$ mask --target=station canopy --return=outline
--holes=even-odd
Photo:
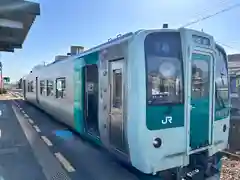
[[[20,0],[0,0],[0,51],[13,52],[14,52],[14,49],[21,49],[24,41],[37,15],[40,15],[40,5],[37,3],[28,1]]]

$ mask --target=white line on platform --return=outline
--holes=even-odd
[[[34,124],[33,120],[32,119],[28,119],[28,120],[30,124]]]
[[[52,142],[45,136],[41,136],[41,137],[45,143],[49,146],[53,146]]]
[[[0,110],[0,116],[2,116],[2,110]]]
[[[37,132],[41,132],[41,131],[38,126],[35,125],[33,126]]]
[[[59,153],[54,153],[56,157],[68,172],[74,172],[75,170],[70,163],[66,160],[62,154],[58,152]]]

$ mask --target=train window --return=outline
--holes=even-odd
[[[28,92],[33,92],[33,81],[29,81],[31,82],[28,82]]]
[[[229,93],[228,76],[227,63],[226,56],[220,50],[218,56],[216,63],[215,77],[216,79],[215,83],[216,93],[216,99],[220,106],[227,107],[229,104]]]
[[[145,49],[146,67],[146,73],[147,73],[146,77],[147,95],[147,101],[149,105],[158,105],[172,103],[183,103],[183,68],[181,48],[181,44],[180,33],[164,32],[162,33],[151,33],[146,37],[144,45]]]
[[[66,79],[64,78],[57,78],[56,81],[56,98],[64,98],[65,97],[66,83]]]
[[[53,81],[49,80],[47,80],[47,96],[53,96],[54,93],[53,88]]]
[[[40,82],[40,94],[43,95],[45,91],[45,82],[46,81],[42,80]]]

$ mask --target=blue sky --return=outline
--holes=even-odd
[[[176,28],[191,21],[210,14],[228,6],[238,3],[238,0],[146,0],[69,0],[35,0],[35,2],[39,2],[41,6],[41,16],[38,17],[32,27],[21,50],[16,50],[15,53],[2,53],[1,57],[4,67],[3,71],[4,76],[10,76],[13,81],[17,80],[30,71],[32,67],[44,61],[49,62],[54,60],[55,55],[66,54],[69,50],[70,45],[82,45],[89,48],[104,42],[108,39],[117,35],[136,30],[141,29],[161,28],[163,23],[168,23],[170,28]],[[189,27],[198,30],[202,29],[206,32],[214,36],[216,40],[231,46],[236,49],[226,48],[228,53],[240,52],[240,37],[239,28],[240,7],[207,20],[201,22]]]

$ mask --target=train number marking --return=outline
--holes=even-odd
[[[172,121],[172,117],[170,116],[166,116],[164,120],[162,120],[162,124],[165,124],[163,125],[170,123],[171,125]]]

